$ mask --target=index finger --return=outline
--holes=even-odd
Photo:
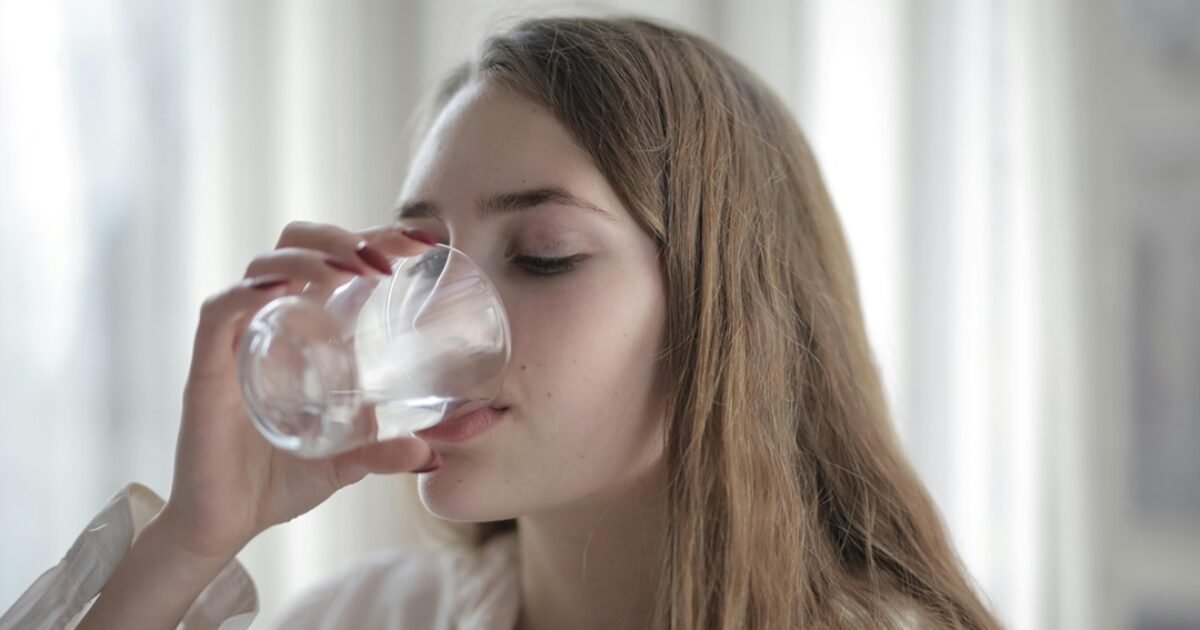
[[[413,236],[406,235],[407,226],[395,224],[374,227],[355,232],[334,225],[302,221],[294,221],[285,226],[276,245],[276,249],[294,247],[318,250],[332,254],[342,260],[358,260],[383,273],[391,273],[389,258],[415,255],[427,248],[428,244]]]
[[[418,229],[399,223],[394,223],[368,228],[356,233],[371,246],[391,255],[405,256],[420,252],[426,247],[438,244],[438,238],[429,231]]]

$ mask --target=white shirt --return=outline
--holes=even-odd
[[[286,608],[277,627],[301,630],[344,628],[372,628],[438,630],[462,629],[509,630],[515,626],[519,609],[519,590],[515,533],[505,531],[478,550],[405,549],[372,554],[347,571],[326,580],[304,592]],[[44,630],[75,627],[149,520],[162,508],[164,500],[144,485],[131,483],[113,496],[82,532],[61,561],[41,575],[0,619],[0,629]],[[212,580],[186,612],[177,629],[245,630],[259,611],[255,584],[236,558]]]

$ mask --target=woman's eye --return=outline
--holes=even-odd
[[[581,255],[555,258],[522,255],[514,258],[515,263],[531,274],[545,276],[563,273],[572,269],[585,257]]]
[[[448,258],[448,250],[440,247],[426,252],[417,260],[416,264],[409,267],[408,273],[409,277],[421,274],[431,277],[436,277],[440,275],[445,265]]]

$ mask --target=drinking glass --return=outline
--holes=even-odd
[[[251,320],[240,342],[237,362],[242,395],[250,417],[260,432],[275,446],[304,457],[327,457],[369,443],[411,434],[451,416],[456,417],[491,404],[500,391],[510,360],[510,328],[501,298],[486,274],[462,251],[440,243],[417,255],[392,260],[392,276],[360,276],[334,288],[311,284],[299,295],[283,296],[265,305]]]

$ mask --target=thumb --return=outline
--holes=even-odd
[[[338,478],[345,481],[345,485],[356,482],[369,473],[387,474],[392,473],[424,471],[433,466],[440,465],[441,456],[434,451],[423,441],[414,437],[402,437],[394,439],[365,445],[336,457],[333,462],[339,473]]]

